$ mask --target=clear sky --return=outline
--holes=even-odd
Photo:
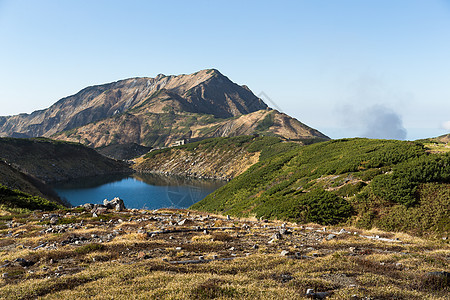
[[[0,115],[9,115],[46,108],[61,98],[75,93],[87,86],[109,82],[130,77],[191,73],[206,68],[216,68],[237,84],[247,84],[257,96],[263,92],[284,112],[334,138],[360,136],[386,138],[413,139],[435,136],[450,132],[450,0],[382,0],[236,1],[186,0],[150,1],[79,0],[75,1],[45,0],[0,0]]]

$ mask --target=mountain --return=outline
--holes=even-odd
[[[282,113],[269,109],[265,103],[251,92],[246,86],[241,86],[234,83],[214,68],[187,75],[167,76],[161,74],[154,78],[133,78],[86,88],[74,95],[62,99],[47,109],[14,116],[0,117],[0,136],[23,137],[35,137],[40,136],[69,141],[80,142],[95,148],[116,144],[134,143],[145,146],[166,146],[180,140],[197,139],[220,136],[232,136],[257,133],[280,136],[287,139],[297,139],[318,137],[328,138],[323,134]]]

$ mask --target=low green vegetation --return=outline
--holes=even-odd
[[[250,216],[325,224],[345,223],[367,228],[375,226],[389,230],[406,230],[418,233],[449,231],[450,199],[448,192],[450,185],[450,154],[429,154],[422,143],[390,140],[346,139],[329,141],[301,147],[293,143],[281,143],[265,136],[264,140],[256,140],[246,149],[255,151],[261,149],[260,161],[244,173],[191,208],[240,216]]]
[[[18,190],[13,190],[6,187],[0,184],[0,204],[2,207],[2,209],[8,209],[13,210],[17,209],[32,210],[51,210],[62,209],[65,208],[61,205],[40,197],[30,195],[26,193],[22,192]]]

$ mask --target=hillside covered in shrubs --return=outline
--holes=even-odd
[[[262,153],[259,162],[251,167],[244,173],[190,208],[239,216],[254,216],[260,218],[281,219],[303,223],[312,222],[323,224],[345,224],[366,228],[376,227],[393,231],[407,231],[421,234],[425,232],[448,232],[450,228],[448,217],[450,213],[450,154],[431,153],[419,142],[361,139],[357,138],[336,140],[301,146],[275,142],[271,145],[265,141],[261,144]],[[281,147],[286,151],[275,151]]]

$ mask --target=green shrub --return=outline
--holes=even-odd
[[[61,205],[40,197],[30,195],[25,193],[18,190],[12,190],[4,186],[0,185],[0,204],[4,207],[13,209],[17,209],[38,210],[36,209],[45,210],[51,210],[62,209],[65,208]]]
[[[372,187],[374,194],[387,200],[402,204],[408,207],[418,204],[419,199],[415,193],[419,184],[429,182],[446,183],[450,183],[450,154],[443,155],[426,155],[414,160],[407,161],[393,168],[392,174],[388,174],[376,177],[372,183]]]

